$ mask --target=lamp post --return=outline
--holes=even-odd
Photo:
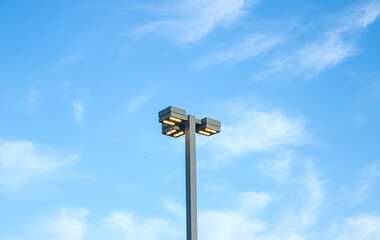
[[[197,202],[196,179],[196,133],[202,134],[206,136],[210,136],[220,132],[221,130],[221,122],[219,121],[208,118],[198,119],[191,115],[186,115],[186,111],[182,109],[170,106],[159,112],[159,122],[162,123],[162,134],[176,138],[185,135],[186,161],[185,165],[186,169],[186,228],[187,240],[197,240]]]

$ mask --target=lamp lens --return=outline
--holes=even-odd
[[[173,135],[175,137],[177,137],[183,135],[185,133],[182,131],[180,132],[179,132]]]
[[[168,125],[174,126],[176,124],[172,122],[167,120],[165,120],[162,122]]]
[[[217,131],[209,128],[205,128],[206,131],[213,133],[217,133]]]
[[[210,133],[200,130],[199,133],[204,134],[202,135],[210,136]]]
[[[175,132],[176,132],[176,129],[173,129],[165,133],[166,135],[170,135]]]
[[[178,118],[174,117],[169,117],[169,119],[177,122],[182,122],[182,120]]]

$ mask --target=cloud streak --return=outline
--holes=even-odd
[[[292,52],[290,52],[284,57],[276,59],[272,61],[269,68],[259,73],[254,75],[254,80],[258,81],[273,77],[277,78],[284,77],[284,73],[288,76],[302,76],[307,79],[315,76],[327,69],[333,67],[342,62],[346,59],[358,53],[356,40],[356,36],[376,20],[380,13],[380,1],[375,1],[359,5],[352,8],[334,19],[341,23],[324,32],[324,35],[318,39],[305,44],[301,47]]]
[[[7,188],[18,188],[23,186],[34,180],[47,175],[65,166],[73,164],[79,156],[77,155],[69,155],[60,153],[45,146],[38,145],[32,142],[22,140],[17,141],[10,141],[0,142],[0,186]]]
[[[39,95],[39,93],[37,89],[35,88],[30,88],[28,92],[28,97],[26,101],[22,104],[22,107],[25,108],[27,114],[32,114],[38,111],[39,110],[39,106],[38,106],[37,102]]]
[[[380,177],[380,161],[374,161],[367,166],[365,168],[361,173],[355,187],[352,189],[346,189],[345,192],[346,192],[348,201],[353,205],[356,205],[361,203],[367,199],[371,194],[374,188],[378,183],[378,181],[377,181]]]
[[[74,115],[74,119],[75,119],[78,124],[79,122],[79,124],[83,122],[84,117],[85,107],[83,103],[79,101],[73,101]]]
[[[106,220],[108,228],[112,231],[112,235],[119,236],[119,237],[114,239],[136,239],[147,240],[170,239],[175,239],[180,233],[173,224],[170,220],[161,218],[155,218],[139,219],[131,213],[115,212]]]
[[[178,3],[169,7],[166,12],[169,12],[171,16],[167,17],[163,20],[155,21],[147,24],[137,29],[132,34],[139,37],[152,33],[157,32],[172,36],[179,44],[190,43],[196,43],[204,37],[214,31],[218,26],[229,25],[239,20],[245,13],[244,9],[247,5],[244,0],[183,0]],[[251,1],[251,5],[257,3]]]
[[[149,94],[142,95],[138,97],[131,99],[128,104],[127,109],[128,112],[132,112],[136,111],[139,107],[143,106],[144,104],[145,103],[150,99],[152,94],[149,93]]]
[[[65,240],[69,239],[74,240],[83,240],[88,230],[89,225],[87,222],[86,218],[89,212],[87,209],[75,208],[70,208],[62,207],[57,215],[49,217],[39,222],[34,226],[32,226],[33,234],[37,236],[37,239],[46,240],[54,239],[61,240]]]
[[[307,122],[305,118],[299,117],[289,117],[279,110],[270,110],[246,109],[237,107],[230,115],[231,121],[223,126],[222,134],[217,135],[211,140],[215,155],[213,158],[214,163],[218,164],[222,162],[229,161],[234,157],[255,152],[270,152],[282,147],[301,144],[307,141],[309,137],[305,130]]]
[[[335,240],[375,240],[380,239],[380,217],[371,215],[366,215],[353,218],[347,218],[340,230],[341,232]]]
[[[237,45],[227,50],[211,54],[204,57],[193,64],[194,67],[202,69],[213,66],[218,64],[227,63],[236,63],[250,59],[266,53],[270,50],[282,42],[282,38],[272,37],[267,36],[260,34],[262,35],[250,36],[243,41]]]

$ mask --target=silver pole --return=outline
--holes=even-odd
[[[195,117],[192,115],[188,115],[188,120],[185,127],[185,132],[186,140],[185,138],[186,156],[186,212],[187,240],[197,240],[197,204],[196,181],[196,126]]]

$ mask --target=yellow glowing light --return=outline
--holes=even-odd
[[[206,131],[213,133],[217,133],[217,131],[209,128],[205,128]]]
[[[164,134],[169,135],[177,131],[175,130],[177,129],[173,129],[169,131]],[[178,134],[178,133],[177,132],[177,134]]]
[[[204,134],[202,135],[210,136],[210,133],[200,130],[199,133]]]
[[[182,120],[178,118],[173,117],[169,117],[169,119],[177,122],[182,122]]]
[[[182,131],[180,132],[179,132],[173,135],[175,137],[177,137],[183,135],[185,133]]]
[[[163,123],[173,126],[176,124],[170,121],[164,120]]]

